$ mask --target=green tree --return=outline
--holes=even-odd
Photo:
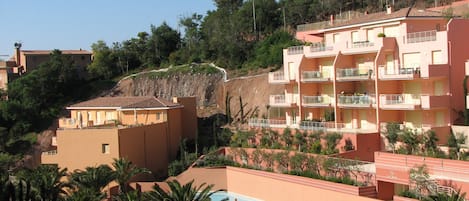
[[[119,192],[124,193],[128,192],[128,183],[131,179],[137,175],[145,173],[146,174],[150,174],[152,173],[148,170],[144,168],[140,168],[132,164],[132,162],[124,158],[120,158],[118,159],[114,159],[114,163],[113,161],[112,166],[114,169],[115,179],[119,186]]]
[[[331,154],[338,153],[338,149],[336,148],[338,144],[342,138],[342,135],[339,133],[333,132],[335,133],[329,133],[324,136],[324,140],[326,141],[326,149],[324,150],[324,154]]]
[[[148,192],[143,195],[144,199],[150,201],[161,201],[165,200],[180,201],[188,201],[186,200],[195,201],[209,201],[211,200],[210,196],[215,193],[219,192],[224,190],[212,190],[214,185],[207,185],[204,183],[199,186],[198,187],[194,185],[194,180],[186,184],[182,185],[176,180],[171,181],[167,181],[170,191],[168,192],[162,189],[159,185],[155,185],[152,191]]]
[[[88,66],[88,70],[91,76],[96,77],[101,77],[107,79],[109,79],[115,75],[116,70],[119,70],[116,66],[115,58],[114,57],[111,50],[104,41],[100,40],[91,45],[92,50],[94,55],[94,59],[92,63]]]
[[[399,124],[394,122],[389,122],[391,123],[386,124],[386,130],[384,133],[385,136],[388,141],[388,142],[392,149],[393,153],[395,152],[396,148],[395,146],[398,140],[399,136],[400,133],[402,132]]]
[[[151,34],[148,40],[147,45],[147,56],[143,62],[144,66],[153,66],[157,67],[163,62],[169,62],[169,55],[177,50],[179,46],[180,42],[180,37],[179,33],[164,22],[160,26],[156,27],[152,25],[151,28]]]
[[[76,191],[80,194],[83,193],[79,191],[85,191],[93,197],[98,198],[103,195],[102,191],[104,187],[106,187],[111,181],[115,180],[115,176],[113,170],[107,165],[101,165],[96,167],[86,167],[85,170],[75,170],[70,176],[71,183],[74,185]]]
[[[417,151],[417,147],[419,143],[419,140],[418,136],[413,130],[409,129],[405,129],[403,133],[400,136],[401,141],[406,144],[405,145],[406,153],[408,154],[412,154],[416,152]]]
[[[42,200],[46,200],[55,201],[63,199],[66,195],[67,189],[71,187],[68,183],[64,182],[64,179],[67,175],[67,169],[60,169],[56,166],[50,165],[41,165],[34,169],[31,169],[19,174],[19,178],[20,178],[24,181],[29,181],[33,190],[37,192],[37,194]]]

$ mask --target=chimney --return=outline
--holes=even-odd
[[[330,24],[331,26],[334,25],[334,15],[330,15]]]
[[[391,5],[387,5],[386,8],[386,12],[387,14],[391,14],[393,12],[392,7]]]
[[[21,66],[21,63],[20,52],[22,44],[19,42],[15,42],[17,43],[14,43],[16,59],[16,66]]]

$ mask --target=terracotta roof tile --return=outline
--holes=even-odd
[[[123,97],[101,97],[71,105],[70,107],[105,107],[128,108],[151,108],[168,107],[172,107],[179,106],[180,104],[161,99],[151,96],[125,96]]]
[[[21,50],[22,53],[26,55],[40,55],[49,54],[53,51],[51,50]],[[86,50],[59,50],[63,53],[61,54],[92,54],[92,53]]]

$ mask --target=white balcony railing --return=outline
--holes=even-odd
[[[278,71],[276,72],[270,72],[269,75],[269,83],[288,83],[287,77],[283,71]]]
[[[290,106],[295,103],[296,103],[295,96],[291,94],[286,95],[280,94],[282,95],[270,95],[269,100],[269,104],[272,106]]]
[[[304,53],[303,46],[292,46],[294,47],[289,47],[287,51],[288,56],[289,55],[302,54]]]
[[[384,65],[380,65],[378,69],[379,69],[379,77],[380,79],[397,80],[406,79],[411,79],[416,78],[420,76],[420,69],[418,66],[414,65],[414,67],[408,67],[398,66],[394,68],[395,67],[388,67]]]
[[[420,95],[408,94],[381,94],[380,97],[380,102],[382,106],[387,105],[420,105],[421,103]]]
[[[57,150],[52,150],[43,152],[42,151],[42,155],[57,155],[58,151],[57,153]]]
[[[265,119],[259,119],[253,118],[248,120],[248,124],[250,127],[265,128],[284,128],[288,127],[293,128],[298,128],[302,130],[322,131],[331,132],[359,133],[364,133],[377,132],[375,124],[366,126],[362,128],[352,128],[351,123],[322,122],[308,121],[304,121],[297,123],[293,121],[288,122],[287,120]]]
[[[249,118],[248,125],[251,127],[270,128],[268,127],[279,127],[286,126],[286,120],[268,119],[261,119],[251,118],[250,120]]]
[[[371,67],[368,67],[364,68],[353,68],[337,69],[337,79],[340,80],[345,80],[352,79],[350,80],[358,79],[356,80],[371,79],[373,76],[373,70]]]
[[[407,38],[406,36],[407,42],[408,43],[417,43],[431,41],[436,41],[437,37],[436,36],[437,34],[436,30],[431,30],[429,31],[415,32],[411,33],[407,33]]]
[[[329,96],[304,96],[303,95],[302,100],[303,105],[309,106],[308,105],[312,106],[317,105],[329,105],[333,102],[331,101],[334,99]]]
[[[327,51],[331,51],[333,50],[333,46],[327,46],[326,44],[322,43],[312,43],[310,47],[310,52],[318,52]]]
[[[352,48],[359,48],[370,47],[374,46],[374,43],[369,41],[354,41],[356,42],[352,42]]]
[[[327,71],[323,73],[324,72],[318,71],[303,71],[302,74],[302,79],[300,79],[304,82],[308,82],[308,81],[312,82],[317,81],[327,81],[330,79],[331,75],[331,73],[327,72]]]
[[[338,94],[338,104],[341,105],[363,105],[368,106],[375,103],[375,96],[373,95],[352,95]]]

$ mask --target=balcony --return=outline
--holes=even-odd
[[[348,108],[363,108],[372,107],[375,102],[375,95],[352,95],[338,94],[338,105],[339,107]]]
[[[393,68],[389,68],[383,65],[379,65],[379,79],[382,80],[410,80],[421,77],[420,76],[420,69],[419,67],[399,68],[401,67]]]
[[[71,118],[63,118],[59,119],[59,128],[77,128],[79,126],[76,120],[77,119]]]
[[[293,107],[296,102],[296,101],[293,95],[289,94],[290,95],[270,95],[269,101],[269,105],[273,107]]]
[[[327,46],[323,43],[314,43],[310,45],[310,52],[318,52],[331,51],[333,50],[333,46]]]
[[[276,72],[270,72],[269,75],[269,83],[272,84],[285,84],[289,83],[289,79],[288,81],[287,77],[283,71],[278,71]]]
[[[432,41],[436,41],[437,39],[437,31],[435,30],[431,30],[429,31],[415,32],[411,33],[407,33],[406,39],[407,41],[407,43],[418,43]]]
[[[359,48],[370,47],[374,46],[374,43],[369,41],[354,41],[356,42],[352,42],[352,48]]]
[[[304,53],[304,47],[302,46],[292,46],[294,47],[289,47],[287,51],[288,56],[289,55],[293,55],[302,54]]]
[[[286,120],[274,119],[259,119],[251,118],[250,120],[249,118],[248,124],[250,127],[265,128],[283,128],[287,127],[287,122]]]
[[[334,102],[332,97],[326,95],[324,96],[303,96],[302,99],[302,106],[307,107],[330,107],[332,102]]]
[[[337,69],[337,81],[358,81],[369,80],[373,78],[374,72],[373,74],[373,69],[370,67],[366,67],[368,68],[353,68]]]
[[[337,53],[338,48],[334,48],[334,46],[323,44],[325,43],[314,43],[309,46],[304,46],[304,53],[306,57],[313,58],[317,58],[331,56],[335,56]]]
[[[421,104],[421,102],[420,95],[406,94],[381,94],[379,98],[380,98],[380,108],[386,110],[413,110],[418,108]]]
[[[324,72],[318,71],[303,71],[302,74],[301,81],[304,82],[325,82],[330,81],[331,75],[332,74],[328,71]]]
[[[438,131],[439,128],[447,127],[449,126],[444,124],[442,125],[422,124],[415,124],[411,122],[407,122],[403,123],[396,123],[396,125],[400,128],[398,129],[402,131],[409,130],[413,131],[417,134],[422,134],[430,130]],[[383,123],[380,123],[380,129],[381,133],[385,133],[387,130],[386,126],[390,123],[385,122],[381,122]]]

